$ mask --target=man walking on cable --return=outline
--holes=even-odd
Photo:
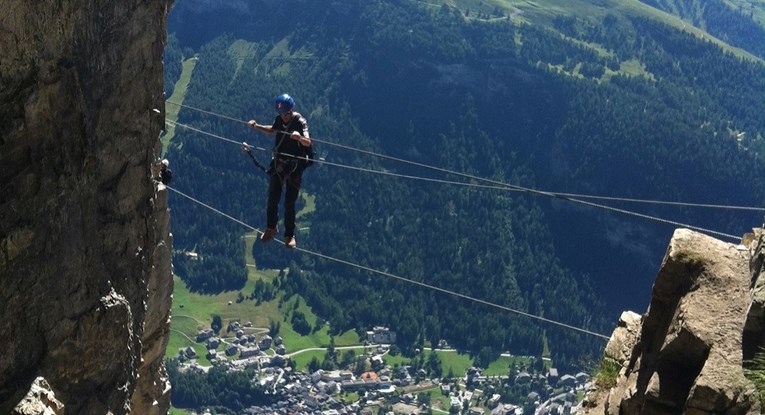
[[[266,242],[273,238],[277,232],[279,202],[283,188],[285,189],[284,208],[285,244],[286,248],[296,248],[295,234],[296,202],[300,189],[303,171],[312,163],[313,152],[306,119],[299,113],[294,111],[295,103],[294,99],[285,93],[275,98],[275,107],[278,114],[271,126],[258,124],[254,119],[247,122],[250,128],[275,137],[273,156],[268,170],[269,180],[267,211],[267,227],[260,238],[262,242]],[[245,143],[242,148],[244,152],[250,153],[249,147]]]

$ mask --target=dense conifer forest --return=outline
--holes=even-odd
[[[284,91],[294,95],[314,138],[530,188],[561,192],[752,206],[765,206],[765,171],[762,166],[765,101],[765,67],[761,61],[746,60],[722,51],[719,47],[647,18],[614,14],[593,21],[561,16],[549,27],[498,19],[465,18],[465,11],[446,6],[434,8],[416,2],[368,0],[344,2],[298,2],[299,8],[256,3],[243,10],[210,10],[179,2],[171,17],[166,60],[168,88],[179,77],[181,59],[198,58],[184,104],[236,118],[270,124],[273,119],[272,98]],[[645,311],[652,281],[674,226],[604,211],[527,193],[429,183],[343,169],[318,163],[304,174],[303,192],[315,197],[315,211],[300,219],[299,246],[591,331],[610,334],[621,310]],[[558,367],[573,367],[597,356],[604,340],[287,250],[283,246],[255,244],[254,253],[258,267],[291,269],[278,288],[299,295],[338,332],[384,324],[395,329],[403,352],[440,339],[477,355],[494,356],[503,351],[539,356],[546,342]],[[174,167],[174,187],[260,229],[264,228],[267,179],[234,145],[178,128],[168,151]],[[178,196],[171,199],[176,271],[194,291],[240,290],[246,280],[241,239],[246,229]],[[608,202],[616,207],[738,235],[761,223],[761,213]],[[243,124],[183,108],[178,122],[235,140],[270,148],[273,139],[247,130]],[[318,155],[333,163],[450,180],[461,179],[317,143]],[[183,253],[194,250],[203,259],[190,262]],[[254,154],[266,163],[269,152]]]
[[[707,32],[731,45],[745,50],[761,58],[765,58],[765,28],[759,25],[754,17],[755,9],[748,1],[740,1],[728,2],[720,0],[640,0],[643,2],[664,11],[675,14],[697,27],[703,28]]]

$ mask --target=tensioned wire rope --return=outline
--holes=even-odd
[[[674,226],[688,228],[699,232],[735,240],[741,239],[737,236],[692,225],[618,208],[577,199],[562,194],[542,191],[504,183],[479,177],[413,162],[407,163],[423,166],[453,174],[497,184],[493,186],[481,185],[471,183],[457,182],[406,175],[334,163],[319,159],[313,159],[314,162],[353,170],[396,177],[446,184],[478,188],[485,188],[498,190],[524,192],[556,198],[596,208],[649,220]],[[236,144],[241,146],[243,143],[218,135],[207,132],[184,124],[168,120],[172,126],[186,129],[224,141]],[[276,152],[277,155],[299,159],[301,158],[290,154]],[[260,151],[270,151],[265,148],[247,145]],[[312,138],[312,141],[319,141]]]
[[[765,208],[759,207],[683,202],[657,200],[580,194],[546,191],[526,188],[506,183],[446,169],[434,166],[356,148],[333,142],[318,139],[311,137],[312,141],[334,147],[375,157],[412,165],[445,173],[464,177],[474,180],[491,183],[497,186],[474,186],[492,189],[509,189],[517,191],[532,192],[558,197],[614,201],[692,207],[765,212]],[[165,102],[195,111],[247,125],[247,121],[168,100]],[[446,182],[450,184],[460,184],[460,182]],[[409,178],[417,178],[417,176],[403,176]],[[176,123],[169,120],[167,122]]]
[[[365,266],[349,261],[301,248],[296,247],[294,250],[330,261],[353,267],[361,270],[380,275],[400,281],[474,302],[536,320],[604,339],[609,340],[610,337],[602,334],[554,320],[532,314],[488,301],[436,286]],[[261,234],[264,232],[252,226],[205,203],[170,186],[165,186],[166,188],[183,197],[247,228]],[[285,242],[275,239],[278,242],[283,244]]]

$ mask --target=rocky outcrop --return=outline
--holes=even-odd
[[[634,313],[625,315],[606,346],[605,359],[612,359],[622,366],[614,388],[592,390],[585,401],[583,413],[616,415],[647,414],[760,414],[762,409],[754,385],[744,377],[744,365],[763,344],[763,320],[760,276],[763,260],[762,230],[746,237],[741,245],[729,244],[689,230],[680,229],[675,232],[653,287],[652,298],[648,311],[639,319]]]
[[[64,415],[64,407],[62,403],[55,398],[55,394],[50,390],[50,386],[44,378],[38,377],[32,384],[28,393],[16,406],[13,411],[13,415]]]
[[[27,413],[39,404],[44,413],[90,414],[165,413],[169,405],[168,388],[161,359],[166,346],[172,286],[167,196],[152,179],[150,168],[159,151],[158,135],[163,124],[163,52],[168,1],[123,0],[118,2],[5,0],[0,15],[0,259],[0,413]]]
[[[156,228],[154,246],[155,248],[148,283],[148,295],[146,299],[146,311],[144,329],[141,340],[142,348],[142,363],[139,367],[137,385],[132,398],[132,410],[134,414],[151,415],[166,414],[170,404],[170,383],[163,364],[169,338],[171,298],[173,290],[172,267],[171,259],[172,237],[170,231],[170,221],[168,205],[168,192],[164,186],[159,183],[156,201],[155,212]]]

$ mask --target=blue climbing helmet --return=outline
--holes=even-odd
[[[285,114],[289,112],[293,109],[295,105],[295,101],[289,94],[283,94],[275,98],[275,107],[278,114]]]

